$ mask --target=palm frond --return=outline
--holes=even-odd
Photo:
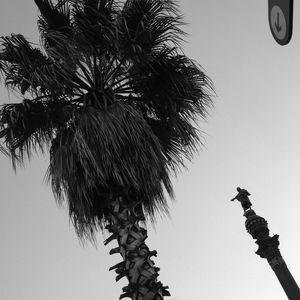
[[[162,49],[168,44],[171,45],[179,46],[184,33],[180,28],[181,23],[182,25],[181,17],[178,12],[175,2],[171,0],[147,0],[143,1],[135,0],[127,0],[124,5],[118,24],[120,49],[124,54],[133,58],[137,56],[146,56]]]
[[[47,48],[57,47],[57,40],[56,42],[50,34],[54,32],[58,32],[68,38],[72,34],[71,17],[71,13],[69,5],[64,1],[59,1],[55,6],[51,0],[34,0],[39,9],[41,14],[38,23],[39,30],[45,46]]]
[[[23,162],[26,157],[30,159],[32,152],[43,151],[49,147],[50,143],[57,128],[64,125],[71,117],[70,105],[62,102],[63,101],[51,102],[42,102],[25,99],[20,103],[2,105],[0,112],[0,139],[2,139],[2,145],[0,150],[11,157],[14,168],[16,167],[16,163],[23,164]]]
[[[69,32],[70,27],[71,23],[70,16],[70,10],[68,4],[63,1],[58,1],[58,5],[54,5],[51,0],[34,0],[39,9],[41,16],[39,20],[42,31],[42,33],[46,33],[53,30],[58,31],[65,32]]]
[[[152,61],[143,64],[132,76],[131,86],[135,94],[139,95],[134,102],[142,109],[144,116],[153,131],[159,139],[162,146],[164,154],[168,158],[168,163],[172,170],[177,170],[179,166],[184,166],[184,159],[190,160],[201,142],[199,137],[200,132],[197,128],[197,122],[199,117],[205,119],[212,104],[212,97],[214,90],[213,84],[209,77],[205,75],[200,66],[185,56],[177,53],[174,49],[165,49],[154,57]]]
[[[4,78],[7,85],[13,87],[17,87],[23,95],[30,87],[34,89],[43,84],[41,83],[43,82],[34,80],[33,75],[34,70],[43,66],[47,66],[50,62],[47,57],[43,54],[41,50],[37,48],[33,48],[30,43],[26,40],[24,36],[19,34],[0,38],[2,48],[0,54],[0,70]]]
[[[156,119],[147,118],[147,120],[151,128],[151,129],[158,138],[160,142],[165,156],[167,160],[167,164],[172,172],[176,173],[182,168],[186,167],[186,161],[190,161],[201,143],[201,139],[199,137],[199,130],[194,126],[187,121],[182,118],[178,117],[176,122],[166,121]]]
[[[65,198],[68,202],[71,217],[80,235],[85,234],[96,224],[100,225],[105,221],[100,217],[105,215],[104,210],[111,195],[127,195],[129,199],[140,197],[145,210],[153,217],[157,210],[167,210],[167,205],[163,193],[164,187],[172,196],[172,189],[166,168],[166,159],[162,153],[160,143],[138,111],[127,104],[115,103],[108,107],[106,111],[95,109],[91,107],[82,108],[83,110],[70,126],[58,134],[52,146],[50,166],[48,176],[51,181],[54,192],[60,202]],[[87,226],[83,232],[82,222]]]
[[[136,94],[141,94],[140,101],[144,103],[149,109],[149,114],[154,114],[157,118],[165,120],[170,119],[178,114],[188,117],[193,118],[193,116],[200,116],[204,118],[207,114],[207,109],[212,106],[211,97],[214,89],[210,78],[206,76],[199,66],[185,56],[179,54],[173,49],[164,49],[149,62],[141,65],[137,73],[133,74],[132,87]]]
[[[2,48],[0,52],[0,70],[7,86],[18,90],[24,95],[26,91],[39,95],[44,93],[56,95],[66,92],[71,93],[72,90],[77,87],[74,71],[74,60],[76,59],[73,54],[71,56],[65,55],[69,58],[64,61],[58,59],[54,60],[46,56],[39,48],[35,48],[21,35],[10,35],[12,36],[2,37],[0,41]],[[62,46],[52,52],[57,55],[58,51],[62,51]],[[62,38],[60,41],[66,42]]]
[[[118,11],[117,5],[111,0],[81,0],[74,3],[73,8],[74,22],[74,26],[76,29],[76,37],[79,38],[83,47],[93,48],[93,50],[100,51],[108,50],[116,52],[116,46],[115,46],[117,34],[115,25],[114,20]]]

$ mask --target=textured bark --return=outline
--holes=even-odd
[[[133,300],[160,300],[164,299],[164,296],[170,296],[167,286],[163,286],[161,282],[157,280],[159,268],[155,267],[154,263],[150,258],[157,255],[156,251],[150,251],[145,242],[147,235],[147,230],[140,226],[140,222],[144,220],[144,216],[142,211],[138,211],[125,205],[121,198],[119,196],[111,205],[108,219],[109,223],[106,228],[112,234],[104,243],[105,245],[115,239],[118,241],[118,247],[111,249],[110,254],[120,253],[123,259],[123,261],[110,268],[110,270],[116,269],[115,270],[117,274],[116,281],[117,281],[126,276],[129,282],[128,286],[123,288],[123,293],[119,299],[130,298]]]

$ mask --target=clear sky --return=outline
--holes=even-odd
[[[205,146],[186,171],[182,172],[174,181],[177,201],[170,203],[171,219],[158,219],[155,229],[149,225],[149,247],[158,251],[156,265],[161,268],[159,280],[170,287],[171,300],[236,300],[286,299],[284,292],[267,262],[255,254],[257,247],[250,235],[245,231],[241,207],[238,203],[228,201],[236,195],[236,187],[240,186],[249,190],[255,211],[267,219],[271,233],[280,235],[281,251],[295,279],[300,285],[300,192],[299,188],[300,172],[300,6],[295,0],[294,34],[290,44],[283,47],[276,44],[269,29],[267,14],[267,1],[229,0],[184,0],[179,3],[188,25],[184,28],[189,34],[185,48],[186,54],[199,62],[213,80],[216,87],[215,107],[206,123],[200,124],[205,133]],[[125,279],[115,284],[115,273],[108,271],[109,267],[120,261],[120,257],[107,254],[114,243],[105,246],[102,242],[104,237],[100,232],[98,247],[80,244],[69,221],[66,209],[59,209],[54,201],[50,187],[42,183],[48,162],[48,156],[37,157],[14,175],[8,158],[0,156],[0,298],[4,300],[118,300],[122,287],[128,284]],[[36,22],[37,10],[32,0],[0,0],[0,34],[21,33],[33,41],[38,42]],[[0,103],[20,101],[12,94],[8,95],[2,87],[0,93]]]

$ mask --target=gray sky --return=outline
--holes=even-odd
[[[215,100],[215,108],[207,122],[200,125],[205,132],[206,146],[189,166],[189,170],[181,173],[174,181],[176,201],[171,204],[171,219],[159,219],[155,229],[149,226],[149,247],[158,251],[156,265],[161,268],[159,280],[170,287],[171,300],[203,299],[214,300],[286,299],[284,292],[268,264],[254,253],[258,248],[244,227],[244,220],[240,204],[228,201],[236,195],[235,187],[240,186],[249,189],[254,210],[267,219],[271,233],[280,235],[281,251],[295,279],[300,285],[300,211],[299,190],[300,168],[300,43],[299,4],[295,0],[294,34],[290,44],[283,47],[276,44],[270,32],[267,17],[267,1],[229,0],[180,0],[181,10],[189,24],[185,29],[189,34],[185,48],[187,55],[197,60],[205,69],[214,82],[218,96]],[[38,157],[14,174],[7,158],[0,156],[0,192],[0,299],[7,300],[79,300],[118,299],[122,287],[128,284],[125,279],[115,284],[115,273],[107,270],[121,259],[117,255],[111,256],[107,253],[114,245],[103,246],[103,235],[99,234],[98,249],[88,244],[83,247],[79,242],[69,221],[66,209],[58,209],[50,188],[42,183],[49,157]],[[37,11],[32,1],[16,0],[0,0],[0,34],[21,33],[37,43],[36,15]],[[9,94],[1,87],[0,94],[0,103],[18,101],[13,94]]]

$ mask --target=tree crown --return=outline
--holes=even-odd
[[[191,158],[201,140],[196,125],[197,118],[205,118],[212,103],[213,84],[198,64],[182,53],[181,44],[184,33],[181,29],[182,18],[173,0],[128,0],[124,2],[109,0],[60,0],[55,2],[48,0],[34,0],[40,11],[38,23],[41,40],[41,47],[34,46],[18,33],[1,38],[0,69],[6,86],[18,91],[23,99],[21,103],[3,105],[0,112],[0,137],[2,141],[1,150],[12,158],[14,167],[35,151],[48,149],[50,153],[50,163],[47,174],[58,202],[67,200],[70,216],[80,237],[93,237],[95,230],[104,225],[107,205],[112,198],[121,194],[131,206],[141,205],[153,221],[157,211],[168,212],[164,191],[174,196],[169,176]]]

